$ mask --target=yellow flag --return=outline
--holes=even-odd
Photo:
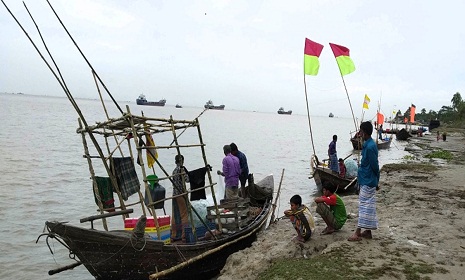
[[[158,154],[156,149],[152,148],[148,148],[147,150],[146,148],[147,161],[148,167],[151,169],[155,161],[155,159],[158,159]],[[146,132],[146,146],[155,146],[154,140],[153,139],[149,132]]]
[[[365,109],[369,109],[368,104],[370,103],[370,99],[366,93],[365,95],[363,104],[363,108]]]

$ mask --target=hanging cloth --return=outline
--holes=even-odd
[[[208,167],[204,167],[188,172],[188,173],[190,185],[190,190],[192,191],[201,188],[205,187],[205,177],[207,170]],[[190,201],[191,199],[191,201],[203,199],[206,199],[206,196],[205,189],[202,189],[191,193]]]
[[[111,181],[109,177],[97,177],[96,175],[95,179],[98,189],[98,196],[99,196],[104,208],[114,208],[114,204],[113,189]],[[94,189],[94,196],[95,202],[98,206],[99,205],[99,201]],[[112,212],[115,210],[111,210],[108,212]]]
[[[117,178],[118,185],[120,189],[123,200],[127,200],[132,194],[137,193],[140,189],[140,185],[139,180],[136,173],[133,161],[132,161],[131,157],[124,157],[120,158],[114,157],[111,160],[111,166],[112,164],[111,170],[114,170],[116,178]]]

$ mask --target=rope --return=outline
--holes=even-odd
[[[185,257],[179,249],[177,245],[173,244],[173,245],[177,252],[180,257],[181,257],[182,261],[186,261],[187,259]]]

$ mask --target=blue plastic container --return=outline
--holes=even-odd
[[[184,228],[186,240],[186,243],[195,243],[196,241],[194,235],[192,231],[192,227],[189,226]],[[198,239],[204,237],[207,231],[206,227],[204,226],[199,226],[201,227],[196,227],[196,234]],[[216,224],[213,222],[207,222],[208,225],[211,231],[216,229]]]

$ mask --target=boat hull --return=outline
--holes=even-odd
[[[226,105],[221,105],[217,106],[213,105],[204,105],[204,108],[209,109],[220,110],[224,110],[225,106]]]
[[[165,106],[166,102],[165,100],[165,102],[161,101],[155,102],[157,101],[146,101],[138,99],[136,99],[136,104],[138,105],[155,106]]]
[[[58,222],[46,222],[49,231],[58,236],[64,241],[92,275],[97,279],[148,279],[151,274],[171,268],[195,257],[205,254],[202,258],[188,264],[169,274],[157,279],[209,279],[218,274],[223,267],[230,254],[249,247],[256,240],[257,234],[264,227],[271,212],[271,200],[269,200],[255,220],[242,230],[221,239],[209,241],[201,241],[194,244],[181,243],[171,244],[166,244],[162,241],[151,239],[148,235],[144,235],[144,240],[136,242],[131,231],[103,231],[91,229],[86,229]],[[205,255],[208,251],[212,252]]]
[[[340,194],[343,193],[357,193],[358,189],[357,178],[350,178],[340,177],[338,173],[334,172],[325,165],[318,161],[317,156],[313,155],[310,161],[311,173],[314,180],[317,186],[318,192],[322,193],[323,185],[329,183],[333,185],[337,188],[336,192]]]
[[[336,193],[357,193],[357,178],[343,178],[338,175],[328,168],[319,166],[314,169],[313,174],[313,178],[317,186],[318,190],[321,194],[323,186],[327,181],[333,185],[337,187]]]
[[[378,150],[381,149],[389,149],[392,141],[392,136],[387,139],[389,140],[380,140],[377,142],[377,146]],[[361,150],[362,148],[362,139],[359,137],[354,137],[350,139],[351,142],[354,150]]]
[[[397,132],[396,135],[396,139],[399,140],[406,140],[411,137],[413,136],[405,129],[403,128]]]
[[[279,114],[291,115],[292,114],[292,110],[288,111],[278,111],[278,115]]]

